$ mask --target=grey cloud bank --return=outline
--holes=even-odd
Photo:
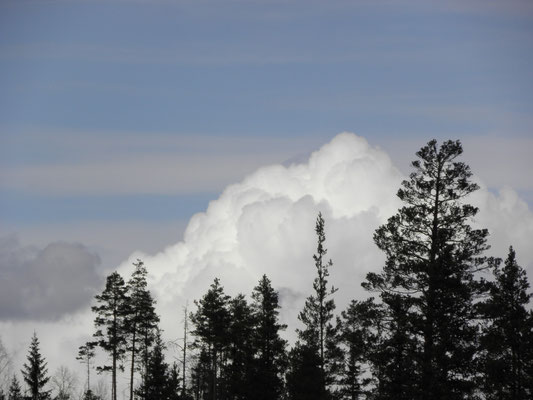
[[[66,315],[74,313],[87,306],[102,282],[96,268],[100,262],[99,256],[92,253],[80,244],[73,244],[62,242],[51,243],[43,249],[21,246],[15,236],[0,237],[0,320],[57,320]]]

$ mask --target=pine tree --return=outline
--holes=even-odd
[[[283,377],[287,364],[286,341],[280,337],[280,332],[286,329],[286,325],[279,323],[279,313],[280,307],[277,292],[272,288],[271,282],[264,274],[257,286],[253,290],[252,297],[253,301],[252,306],[255,322],[255,332],[253,336],[253,345],[256,355],[252,378],[254,389],[254,398],[258,400],[275,400],[280,399],[284,390],[284,381]]]
[[[87,342],[86,344],[79,347],[78,356],[75,358],[87,366],[87,392],[90,392],[90,373],[91,361],[95,355],[95,348],[97,344],[96,342]]]
[[[342,353],[338,345],[338,325],[333,325],[335,305],[332,295],[336,292],[335,288],[328,289],[328,283],[329,269],[333,264],[331,260],[325,261],[324,257],[327,253],[324,243],[326,239],[324,229],[324,220],[320,212],[316,222],[315,231],[318,237],[317,254],[313,255],[317,274],[313,284],[314,294],[307,298],[303,309],[298,316],[299,320],[304,324],[304,329],[296,331],[302,344],[301,351],[293,353],[308,356],[307,352],[316,350],[319,362],[319,378],[320,388],[316,399],[331,399],[334,395],[337,375],[342,367]]]
[[[100,295],[94,297],[100,305],[92,307],[92,311],[97,314],[94,324],[97,329],[93,336],[98,339],[98,345],[111,356],[111,365],[98,366],[97,370],[102,371],[111,371],[112,377],[111,400],[117,400],[117,370],[122,369],[122,362],[126,349],[126,342],[125,321],[127,314],[126,306],[128,301],[126,284],[118,272],[114,272],[107,277],[105,289]]]
[[[140,351],[142,356],[141,363],[141,372],[145,370],[149,357],[150,348],[155,338],[155,332],[159,320],[154,307],[155,302],[147,288],[147,270],[142,261],[138,259],[134,264],[135,269],[127,286],[129,299],[127,306],[126,321],[125,321],[128,345],[127,350],[130,354],[130,400],[133,400],[134,373],[136,369],[136,357]],[[139,393],[140,399],[144,399],[143,393]]]
[[[490,283],[489,298],[480,305],[480,310],[487,323],[483,330],[481,341],[483,373],[482,386],[487,399],[510,400],[521,400],[530,399],[533,394],[530,389],[533,385],[533,376],[529,371],[533,363],[530,346],[533,342],[533,321],[526,308],[533,294],[528,293],[529,285],[525,270],[517,264],[515,252],[511,246],[504,267],[500,269],[497,264],[494,269],[495,280]]]
[[[417,153],[419,159],[411,163],[415,170],[398,191],[398,197],[406,204],[374,233],[374,241],[387,257],[383,272],[368,274],[365,288],[382,293],[383,305],[390,311],[395,307],[408,315],[410,320],[401,322],[410,330],[405,340],[418,342],[418,357],[412,358],[420,388],[420,398],[424,400],[461,399],[472,393],[475,387],[473,379],[475,374],[473,359],[475,354],[476,328],[471,322],[474,318],[472,305],[481,288],[473,274],[487,266],[482,253],[486,248],[487,230],[476,230],[471,228],[467,222],[479,212],[477,208],[463,203],[463,199],[479,187],[470,181],[471,173],[468,166],[455,160],[463,153],[460,141],[446,141],[438,148],[434,139]]]
[[[344,367],[339,381],[341,398],[348,400],[357,400],[366,397],[370,392],[369,385],[373,382],[368,373],[370,365],[369,358],[380,349],[376,346],[377,334],[373,329],[376,319],[380,317],[378,306],[374,304],[373,297],[365,301],[360,301],[352,300],[347,309],[341,313],[341,328],[340,337],[342,348],[345,354],[344,361]]]
[[[17,375],[14,375],[9,388],[9,391],[7,399],[10,400],[22,400],[23,398],[20,385],[16,376]]]
[[[199,371],[196,375],[197,379],[203,378],[207,373],[207,382],[201,381],[207,383],[207,387],[205,391],[205,399],[209,399],[216,400],[222,397],[218,395],[219,385],[219,379],[222,361],[223,356],[228,344],[228,328],[230,321],[230,315],[228,309],[228,305],[230,297],[225,294],[218,278],[216,278],[208,291],[199,301],[195,301],[197,308],[196,313],[191,314],[191,321],[194,326],[192,333],[195,337],[193,347],[200,350],[203,357],[199,366],[204,367],[208,363],[208,370],[203,372]],[[202,387],[197,386],[197,392],[204,392]],[[200,384],[199,380],[196,385]]]
[[[27,357],[27,363],[25,363],[22,372],[25,381],[29,388],[30,396],[30,400],[41,400],[50,399],[50,391],[43,389],[50,379],[47,373],[47,364],[40,352],[38,339],[36,333],[34,333],[30,346],[29,353]]]

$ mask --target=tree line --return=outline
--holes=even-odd
[[[346,309],[338,313],[335,304],[336,289],[327,282],[334,264],[327,256],[324,218],[319,212],[315,227],[317,246],[314,256],[315,276],[312,287],[298,318],[297,340],[291,347],[282,336],[287,327],[278,320],[281,309],[279,295],[266,275],[262,276],[249,299],[243,294],[232,297],[226,294],[219,279],[215,279],[203,296],[195,302],[196,310],[186,315],[181,364],[165,361],[165,349],[170,344],[163,341],[154,301],[147,286],[147,269],[139,259],[128,283],[116,271],[108,276],[104,291],[95,297],[94,339],[80,346],[78,358],[86,367],[87,383],[83,399],[99,400],[91,390],[90,377],[96,350],[100,349],[108,355],[109,362],[97,366],[97,371],[109,373],[111,381],[111,400],[117,400],[117,374],[127,372],[130,400],[358,400],[463,400],[524,400],[533,398],[533,312],[530,306],[529,285],[525,270],[520,267],[512,246],[504,260],[486,256],[488,231],[469,225],[479,210],[466,202],[467,196],[478,189],[466,164],[458,160],[463,150],[459,141],[446,141],[440,146],[433,140],[419,150],[409,178],[402,182],[397,194],[403,206],[374,232],[374,241],[387,257],[381,271],[368,274],[362,284],[368,294],[366,299],[351,301]],[[49,379],[35,334],[22,373],[28,389],[24,397],[15,375],[7,394],[0,394],[0,399],[51,399],[51,393],[44,389]],[[67,400],[58,394],[55,399]]]

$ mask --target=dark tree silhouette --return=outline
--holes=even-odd
[[[196,375],[198,377],[207,375],[206,399],[216,400],[221,397],[218,395],[219,385],[218,379],[220,374],[222,359],[225,350],[228,344],[228,329],[230,322],[230,316],[228,308],[230,297],[225,294],[218,278],[216,278],[208,291],[199,301],[194,301],[197,306],[197,311],[191,314],[191,321],[194,327],[192,333],[195,337],[193,347],[201,350],[200,366],[204,368],[208,363],[208,369],[201,375]]]
[[[528,293],[529,285],[525,271],[517,264],[515,251],[511,247],[503,268],[495,267],[494,272],[495,280],[490,283],[490,296],[486,301],[480,304],[481,313],[487,323],[483,330],[481,341],[483,373],[482,386],[487,399],[508,400],[521,400],[530,399],[533,394],[530,390],[533,385],[533,376],[529,373],[533,360],[530,346],[533,341],[533,321],[526,308],[532,295]]]
[[[252,297],[253,301],[252,307],[255,323],[255,331],[253,337],[253,345],[256,356],[252,373],[252,378],[254,390],[254,399],[259,400],[276,400],[281,398],[284,390],[284,384],[283,375],[287,364],[286,341],[280,337],[280,332],[286,329],[286,325],[279,324],[279,315],[280,307],[277,292],[272,288],[271,282],[264,274],[257,286],[253,290]]]
[[[307,298],[303,309],[298,316],[299,320],[304,324],[304,328],[297,330],[299,340],[301,343],[299,351],[293,352],[296,356],[301,355],[313,359],[307,353],[315,350],[319,361],[318,366],[320,371],[318,380],[320,387],[316,399],[330,399],[334,394],[336,383],[336,378],[342,368],[342,353],[338,344],[338,326],[333,324],[335,305],[332,295],[337,291],[334,287],[328,288],[329,269],[333,264],[331,260],[327,261],[324,259],[327,253],[324,243],[326,239],[324,229],[324,220],[320,212],[316,222],[315,231],[318,237],[317,252],[313,257],[315,264],[317,275],[313,283],[314,294]],[[298,375],[295,370],[299,362],[292,365],[293,375]]]
[[[98,340],[98,345],[111,356],[111,365],[98,366],[97,370],[102,371],[111,371],[112,379],[111,400],[117,400],[117,370],[123,368],[121,363],[124,357],[126,350],[126,333],[124,327],[127,314],[126,306],[128,301],[127,292],[127,288],[123,279],[118,272],[114,272],[107,277],[105,289],[100,295],[94,296],[99,305],[91,307],[93,311],[97,315],[94,322],[97,329],[93,336]]]
[[[50,399],[50,391],[43,389],[50,379],[47,373],[47,364],[40,352],[38,339],[36,333],[34,333],[30,346],[29,353],[27,357],[27,362],[21,372],[28,387],[30,394],[29,399],[34,400],[41,400]]]
[[[369,386],[373,380],[369,374],[370,368],[370,359],[379,349],[377,342],[378,335],[374,328],[377,325],[376,320],[381,317],[379,308],[374,302],[372,297],[370,299],[363,301],[352,300],[346,310],[341,313],[341,324],[340,341],[345,354],[344,359],[344,366],[339,381],[341,398],[348,400],[356,400],[364,398],[370,394],[370,390]]]
[[[86,344],[79,347],[78,356],[75,358],[87,366],[87,387],[86,391],[90,393],[90,372],[92,361],[95,355],[95,348],[97,344],[96,342],[87,342]]]
[[[21,400],[24,398],[23,397],[20,385],[16,376],[17,375],[14,375],[10,385],[8,394],[7,399],[10,400]]]
[[[408,329],[406,340],[418,339],[420,355],[412,360],[418,375],[421,400],[461,399],[473,392],[475,369],[473,361],[476,341],[476,327],[471,323],[474,319],[472,304],[480,287],[474,275],[479,270],[487,267],[486,259],[481,255],[486,248],[487,230],[476,230],[471,228],[467,222],[478,213],[478,208],[462,203],[463,199],[479,187],[470,181],[471,175],[469,167],[456,159],[462,154],[462,147],[459,141],[446,141],[439,148],[433,139],[417,153],[419,160],[413,162],[414,171],[398,192],[398,196],[405,204],[400,210],[375,232],[374,239],[378,247],[385,252],[387,259],[382,273],[368,273],[365,288],[383,293],[382,300],[388,311],[393,310],[397,302],[406,302],[398,308],[410,316],[404,329]]]
[[[159,319],[155,311],[154,301],[147,287],[147,270],[142,261],[138,259],[134,265],[135,269],[127,286],[129,300],[126,305],[125,309],[126,313],[125,328],[127,336],[127,350],[130,354],[130,400],[133,400],[134,390],[134,374],[136,370],[136,356],[140,352],[142,356],[141,363],[141,371],[144,380],[144,372],[149,359],[150,348],[155,338],[155,332]],[[146,399],[140,391],[137,395],[142,399]]]

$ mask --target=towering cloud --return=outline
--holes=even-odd
[[[339,288],[338,304],[343,307],[349,299],[362,296],[361,282],[368,271],[381,268],[384,257],[371,241],[374,230],[396,211],[400,204],[395,194],[404,178],[385,152],[369,145],[365,139],[349,133],[342,133],[311,155],[307,162],[287,166],[275,165],[262,168],[245,178],[242,182],[229,186],[218,199],[211,202],[205,213],[196,214],[190,221],[182,241],[153,256],[136,253],[119,268],[127,275],[135,258],[143,258],[151,274],[151,284],[163,313],[163,321],[168,320],[166,313],[175,315],[186,299],[196,299],[205,291],[214,277],[219,277],[229,293],[249,292],[263,273],[267,274],[281,293],[285,320],[294,327],[296,314],[309,292],[314,274],[312,255],[317,244],[313,226],[319,210],[325,216],[328,254],[333,260],[334,266],[331,270],[331,282]],[[473,223],[490,229],[496,255],[505,256],[507,246],[513,243],[524,266],[531,266],[533,255],[527,243],[533,232],[533,215],[512,189],[505,188],[496,196],[483,187],[470,200],[482,210]],[[175,330],[175,318],[170,316],[166,330]],[[463,160],[468,163],[468,153]]]

